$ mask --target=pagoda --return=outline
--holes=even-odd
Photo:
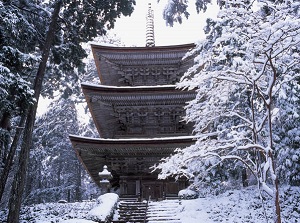
[[[183,189],[188,185],[185,179],[175,181],[171,178],[163,180],[158,180],[158,173],[152,171],[151,167],[158,163],[161,159],[169,156],[178,148],[184,148],[195,142],[192,135],[193,125],[182,121],[185,111],[184,107],[187,102],[195,98],[195,92],[176,89],[176,83],[193,63],[193,58],[183,58],[188,51],[193,48],[195,44],[190,44],[170,46],[155,46],[153,20],[153,12],[149,6],[147,18],[146,47],[117,47],[97,45],[91,46],[101,85],[83,83],[81,86],[94,122],[101,138],[90,138],[70,135],[70,139],[75,150],[78,158],[96,184],[100,185],[100,178],[98,174],[105,165],[112,175],[110,182],[113,188],[118,190],[121,197],[133,197],[145,199],[162,199],[168,196],[177,196],[179,190]]]

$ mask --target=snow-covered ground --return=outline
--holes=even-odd
[[[245,189],[239,190],[228,191],[217,196],[212,196],[190,200],[182,200],[177,212],[177,216],[181,219],[182,223],[213,223],[217,222],[236,223],[263,223],[272,222],[272,201],[268,198],[265,199],[263,205],[260,199],[256,187],[251,186]],[[33,222],[40,223],[67,223],[92,223],[93,221],[87,219],[92,209],[99,205],[99,202],[85,201],[87,202],[73,203],[53,203],[41,204],[24,207],[22,210],[20,222],[25,223]],[[286,187],[281,190],[281,203],[283,222],[286,223],[296,223],[300,222],[300,187]],[[0,222],[5,222],[6,210],[2,210],[0,213]],[[270,220],[268,222],[265,218],[265,211]]]
[[[229,191],[217,196],[196,199],[194,200],[182,200],[182,209],[179,213],[182,223],[211,223],[215,222],[238,223],[273,223],[274,221],[272,218],[274,205],[272,200],[266,197],[266,198],[263,204],[255,187],[251,187],[241,190]],[[295,223],[300,222],[300,187],[294,187],[292,188],[284,188],[281,198],[281,203],[283,222],[286,223]],[[267,213],[268,221],[267,221],[264,213]]]

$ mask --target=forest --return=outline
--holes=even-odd
[[[240,186],[257,185],[261,191],[274,199],[275,222],[281,222],[279,189],[284,185],[300,187],[300,66],[300,3],[296,0],[216,0],[220,11],[217,19],[208,19],[205,29],[206,38],[198,42],[193,50],[186,55],[195,57],[194,64],[177,84],[178,89],[192,89],[197,91],[196,98],[187,104],[185,121],[195,123],[194,128],[196,143],[190,147],[177,151],[173,156],[167,157],[154,168],[160,171],[160,180],[169,176],[185,176],[193,182],[189,188],[198,191],[207,191],[207,194],[216,194],[224,192],[224,181],[227,188],[236,189]],[[72,202],[91,198],[98,193],[95,185],[91,183],[88,176],[76,157],[67,135],[71,134],[98,137],[88,112],[80,87],[80,83],[86,81],[93,83],[97,82],[96,71],[90,56],[89,47],[86,43],[93,40],[118,46],[122,45],[120,40],[106,35],[108,29],[113,29],[116,19],[122,15],[128,16],[134,11],[135,0],[93,0],[83,1],[61,0],[1,0],[0,5],[0,184],[1,209],[8,209],[7,223],[19,222],[20,205],[26,205],[58,201],[62,199]],[[187,0],[170,0],[166,3],[163,17],[170,26],[189,17]],[[195,7],[199,13],[205,12],[213,0],[195,0]],[[42,100],[51,101],[44,112],[37,114],[38,104]]]

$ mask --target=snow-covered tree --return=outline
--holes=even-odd
[[[188,19],[190,15],[188,7],[189,7],[189,0],[168,0],[164,8],[163,15],[164,20],[166,21],[167,25],[173,26],[174,22],[182,23],[184,18]],[[207,8],[210,6],[213,1],[211,0],[194,0],[197,12],[200,13],[202,10],[202,12],[206,12]],[[225,4],[226,0],[216,0],[215,2],[217,3],[220,8],[222,8]]]
[[[275,116],[274,121],[275,126],[274,137],[275,148],[277,157],[278,174],[279,178],[282,183],[287,183],[293,186],[300,186],[300,116],[299,112],[300,104],[300,78],[288,83],[284,83],[285,87],[281,89],[279,93],[279,97],[277,101],[278,111],[273,115]]]
[[[35,49],[39,44],[40,32],[43,33],[44,28],[38,25],[45,20],[45,12],[38,6],[34,9],[29,6],[28,11],[21,11],[22,3],[15,1],[1,1],[0,4],[0,89],[0,110],[1,154],[0,185],[0,200],[2,198],[7,178],[12,165],[16,149],[23,130],[27,107],[34,102],[33,98],[32,83],[32,74],[36,72],[36,66],[39,61],[39,52]]]
[[[50,105],[50,109],[36,120],[36,127],[34,131],[33,146],[30,156],[30,162],[25,195],[27,203],[56,202],[61,199],[68,200],[68,201],[81,200],[81,194],[83,194],[81,187],[83,186],[81,182],[85,175],[83,169],[76,156],[69,139],[69,134],[78,134],[83,132],[89,127],[84,123],[80,123],[77,118],[78,116],[75,104],[75,102],[69,98],[67,99],[61,98],[57,101],[53,101]]]
[[[25,122],[18,162],[18,168],[11,189],[9,222],[17,222],[25,180],[26,171],[31,143],[32,138],[32,134],[36,113],[37,105],[42,89],[44,77],[46,76],[50,84],[47,86],[59,86],[57,80],[67,80],[69,76],[64,76],[62,70],[68,71],[67,75],[71,74],[71,71],[83,68],[82,59],[86,56],[85,52],[82,48],[81,43],[86,42],[97,36],[105,33],[107,29],[112,28],[116,19],[122,14],[126,16],[131,14],[133,10],[134,0],[120,1],[121,0],[93,1],[74,1],[64,0],[42,1],[23,1],[14,0],[10,1],[1,1],[0,10],[1,21],[0,34],[1,60],[5,58],[2,53],[2,49],[12,47],[12,52],[20,52],[30,56],[34,55],[37,59],[35,64],[15,63],[10,66],[17,69],[19,65],[26,65],[26,74],[29,79],[33,93],[33,103],[28,105],[24,110],[24,117],[20,119]],[[11,145],[17,145],[20,134],[15,134],[15,143]],[[5,180],[1,181],[1,185],[6,183],[7,176],[4,176]],[[68,86],[66,93],[68,94],[72,86]],[[77,79],[75,75],[69,79]],[[50,88],[50,95],[54,91]],[[1,64],[1,68],[5,66]],[[9,70],[13,73],[13,69]],[[47,88],[44,88],[46,93]]]
[[[300,20],[299,16],[300,2],[290,0],[281,2],[265,1],[258,2],[245,0],[233,1],[228,0],[216,20],[207,20],[206,32],[207,38],[197,44],[196,48],[191,52],[195,57],[195,64],[184,76],[178,86],[179,88],[194,89],[198,92],[196,98],[186,106],[187,112],[186,121],[195,123],[195,131],[197,143],[188,148],[179,151],[172,157],[167,159],[157,167],[162,169],[162,177],[179,173],[194,179],[195,183],[200,179],[205,179],[205,174],[225,161],[231,160],[237,164],[247,168],[255,177],[260,189],[273,197],[275,206],[274,221],[281,223],[278,188],[278,176],[276,172],[275,139],[274,130],[278,127],[275,118],[286,110],[291,114],[285,116],[289,122],[298,120],[298,111],[295,103],[280,104],[282,92],[290,92],[292,83],[295,89],[299,88],[299,74]],[[277,153],[280,154],[282,149],[278,143]]]
[[[33,147],[30,154],[29,170],[27,175],[25,195],[25,199],[26,203],[56,202],[61,199],[71,201],[84,199],[88,199],[97,189],[95,184],[92,184],[86,173],[75,154],[68,136],[71,134],[82,135],[90,137],[97,137],[98,133],[87,110],[87,105],[82,92],[78,88],[82,82],[96,83],[99,81],[94,60],[89,43],[82,46],[88,55],[85,61],[86,65],[84,71],[76,71],[77,79],[62,80],[59,92],[57,90],[55,98],[51,103],[48,110],[43,114],[37,118],[33,135]],[[97,42],[101,44],[112,44],[117,46],[121,45],[120,40],[113,36],[106,35],[93,39],[93,42]],[[77,88],[73,88],[72,91],[68,91],[68,86],[77,86]]]

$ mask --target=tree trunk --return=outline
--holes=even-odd
[[[277,220],[276,223],[280,223],[282,222],[281,219],[281,210],[280,205],[279,190],[279,186],[278,179],[277,176],[274,182],[275,184],[275,203],[276,209],[275,207],[276,213]]]
[[[0,128],[6,129],[6,130],[10,131],[11,128],[10,123],[10,119],[11,117],[9,112],[4,112],[4,113],[0,120]]]
[[[29,158],[29,154],[32,141],[32,136],[36,114],[40,93],[42,88],[42,84],[45,72],[47,61],[49,56],[50,50],[53,40],[55,36],[55,29],[59,14],[60,9],[62,4],[61,0],[56,2],[47,34],[42,55],[42,59],[39,66],[35,79],[34,86],[33,90],[35,91],[34,96],[36,100],[33,104],[29,106],[29,109],[24,132],[23,141],[21,146],[21,150],[19,158],[18,169],[13,181],[9,203],[9,211],[8,215],[7,222],[12,223],[19,223],[19,214],[21,206],[22,197],[24,189],[27,167],[28,162]]]
[[[280,204],[278,178],[275,172],[275,163],[273,154],[272,150],[274,149],[273,142],[273,138],[272,117],[272,99],[273,93],[272,95],[273,87],[275,86],[277,75],[278,77],[277,71],[273,63],[272,58],[273,57],[269,56],[268,57],[272,71],[272,80],[269,84],[269,90],[268,94],[269,102],[266,106],[267,107],[268,117],[269,138],[269,143],[268,143],[271,150],[269,150],[267,156],[271,161],[271,165],[270,169],[271,175],[274,175],[271,177],[273,180],[273,185],[275,189],[274,193],[275,197],[275,199],[274,197],[275,205],[276,223],[281,223],[281,211]]]
[[[8,150],[10,139],[10,129],[11,131],[10,122],[10,117],[11,119],[10,113],[6,111],[0,118],[0,157],[1,161],[0,162],[5,163],[6,161]]]
[[[18,168],[13,181],[9,203],[9,211],[8,218],[7,222],[16,223],[20,222],[19,221],[19,213],[21,205],[22,196],[24,189],[26,174],[27,165],[29,156],[29,150],[31,142],[29,139],[32,135],[33,127],[33,125],[30,125],[30,122],[34,121],[34,107],[36,107],[36,105],[31,105],[30,108],[25,127],[26,127],[25,131],[24,132],[23,140],[20,153],[19,158]]]
[[[248,187],[248,182],[247,171],[245,167],[243,167],[242,170],[242,181],[243,187]]]
[[[24,112],[21,117],[21,119],[19,123],[19,128],[16,129],[16,132],[12,143],[7,157],[6,160],[5,164],[0,180],[0,201],[2,200],[3,192],[4,194],[5,187],[9,174],[10,171],[13,164],[13,160],[18,144],[20,138],[23,132],[23,128],[26,118],[27,112]]]
[[[76,175],[77,175],[76,178],[76,183],[75,196],[75,200],[77,201],[81,201],[81,166],[79,162],[77,160],[76,165],[76,170],[77,168]]]

